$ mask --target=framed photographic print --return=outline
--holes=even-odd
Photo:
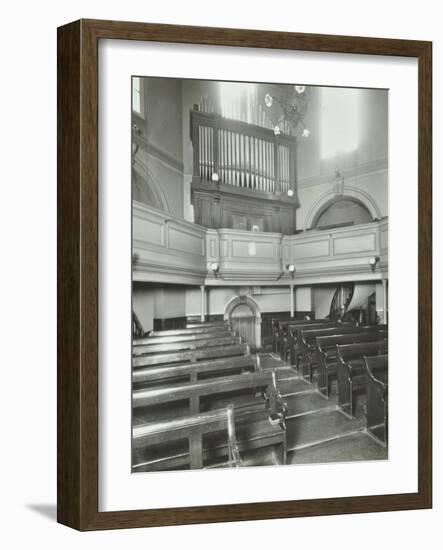
[[[430,42],[87,20],[80,20],[58,29],[58,521],[81,530],[88,530],[428,508],[432,506],[431,397],[431,280],[432,50]]]

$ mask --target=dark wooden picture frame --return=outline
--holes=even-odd
[[[80,20],[58,28],[58,490],[58,521],[75,529],[90,530],[278,518],[430,508],[432,504],[432,219],[432,46],[431,42],[357,37],[320,35],[217,28],[210,28],[95,20]],[[98,512],[98,205],[98,45],[100,39],[116,39],[327,52],[418,58],[419,117],[418,122],[419,295],[418,376],[418,492],[414,493],[208,506],[109,512]]]

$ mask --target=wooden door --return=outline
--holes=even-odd
[[[232,329],[236,331],[242,338],[246,342],[251,345],[251,349],[255,349],[256,345],[255,338],[255,317],[250,307],[246,304],[238,304],[231,313],[231,321]]]

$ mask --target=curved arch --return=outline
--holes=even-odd
[[[255,320],[261,322],[261,315],[259,307],[256,301],[251,297],[246,295],[244,296],[236,296],[231,299],[225,307],[224,320],[228,322],[230,318],[233,311],[238,305],[245,304],[249,306],[254,315]]]
[[[248,306],[252,313],[254,318],[254,331],[255,347],[260,349],[261,345],[261,314],[260,309],[257,303],[254,299],[249,296],[245,295],[246,296],[237,296],[232,298],[228,303],[225,308],[224,316],[224,320],[230,322],[234,311],[238,306],[244,305]]]
[[[361,203],[370,213],[373,219],[377,219],[382,217],[381,210],[376,202],[369,193],[360,189],[352,187],[345,187],[343,194],[339,198],[346,199],[350,199]],[[318,218],[325,209],[337,199],[337,195],[332,189],[319,197],[311,207],[306,217],[303,229],[306,230],[316,226],[315,224]]]
[[[334,210],[338,207],[349,206],[358,207],[360,210],[360,218],[362,221],[354,223],[367,223],[373,221],[373,216],[367,207],[358,199],[344,195],[340,195],[331,199],[316,212],[312,222],[311,228],[316,228],[321,227],[325,224],[319,222],[324,221],[324,217],[332,214],[334,218]],[[340,223],[348,220],[341,218],[330,222],[333,223]],[[343,217],[343,212],[339,215]]]
[[[139,196],[136,200],[159,209],[170,214],[170,209],[164,191],[152,172],[146,165],[136,158],[133,165],[133,191],[134,195],[138,191]],[[137,177],[140,179],[141,183],[140,189],[136,190],[134,188],[137,184]]]

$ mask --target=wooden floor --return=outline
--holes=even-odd
[[[288,464],[324,463],[335,462],[385,460],[389,457],[387,448],[368,434],[365,427],[364,406],[357,399],[356,418],[350,418],[341,412],[337,406],[336,389],[334,385],[329,400],[316,391],[315,377],[311,384],[302,379],[293,369],[272,353],[260,354],[263,369],[272,368],[277,370],[278,387],[288,408],[286,420],[288,459]],[[271,459],[265,457],[263,453],[248,457],[245,466],[273,463]]]

